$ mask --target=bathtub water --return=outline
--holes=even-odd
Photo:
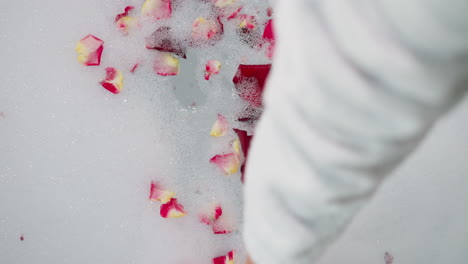
[[[239,63],[264,64],[269,62],[264,53],[237,42],[226,24],[226,37],[215,47],[187,51],[187,60],[181,60],[181,75],[161,78],[153,73],[150,60],[153,51],[144,49],[144,37],[152,31],[144,26],[141,33],[125,37],[116,30],[112,19],[128,5],[142,5],[139,1],[86,0],[76,1],[41,0],[3,2],[0,21],[0,263],[145,263],[194,264],[211,263],[211,259],[236,248],[241,261],[244,256],[241,239],[242,184],[239,173],[226,177],[207,162],[213,155],[228,151],[230,142],[236,135],[232,132],[221,138],[210,138],[209,133],[217,114],[221,113],[231,120],[246,106],[234,90],[232,79]],[[468,153],[468,141],[464,138],[468,127],[468,103],[465,99],[455,110],[442,120],[412,157],[392,176],[372,202],[357,217],[351,226],[321,260],[321,264],[344,263],[384,263],[385,251],[392,255],[395,263],[468,263],[468,257],[464,254],[468,240],[468,191],[468,164],[465,160]],[[186,217],[171,219],[160,218],[159,203],[148,201],[149,183],[153,180],[159,181],[175,192],[188,213]],[[230,234],[214,235],[208,226],[198,223],[198,211],[213,199],[222,203],[225,213],[232,217],[237,230]],[[89,33],[106,41],[101,66],[85,67],[76,62],[75,43]],[[115,96],[98,85],[107,66],[121,68],[125,76],[123,92]],[[174,26],[182,31],[190,29],[193,19],[207,11],[203,3],[197,9],[174,12]],[[223,65],[223,73],[207,82],[203,78],[204,64],[216,54]],[[263,1],[250,1],[247,11],[266,6]],[[128,70],[137,60],[142,62],[133,75]]]

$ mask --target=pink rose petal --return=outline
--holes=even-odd
[[[115,19],[115,22],[117,27],[123,34],[127,35],[130,29],[136,24],[136,20],[134,17],[130,17],[129,14],[130,11],[134,9],[134,7],[132,6],[127,6],[124,11],[123,13],[117,15]]]
[[[245,65],[241,64],[238,68],[237,72],[233,79],[234,84],[238,93],[241,98],[249,102],[251,106],[256,107],[262,107],[262,98],[261,98],[265,85],[271,66],[271,64],[263,65]]]
[[[156,57],[154,65],[154,70],[156,74],[163,76],[168,76],[179,75],[180,63],[178,58],[168,53],[161,53]]]
[[[219,17],[215,19],[208,19],[200,17],[193,22],[192,27],[192,44],[197,45],[207,43],[211,44],[216,41],[220,40],[224,32],[224,27]]]
[[[178,202],[176,198],[171,198],[169,202],[166,203],[161,205],[160,212],[161,217],[166,218],[173,218],[182,217],[188,214],[184,211],[184,207],[180,204]]]
[[[234,230],[234,225],[231,218],[229,218],[224,215],[225,216],[220,216],[220,218],[215,221],[212,222],[212,230],[214,234],[228,234],[233,232]]]
[[[150,190],[150,194],[149,199],[153,201],[159,201],[163,203],[166,203],[170,201],[175,195],[175,193],[171,191],[165,190],[162,189],[159,184],[153,181],[152,180]]]
[[[210,162],[214,164],[226,175],[230,175],[235,173],[238,171],[240,163],[239,155],[235,153],[229,153],[231,154],[217,155],[210,159]]]
[[[136,63],[136,65],[135,63],[133,67],[132,65],[132,68],[130,70],[131,73],[134,73],[137,68],[139,67],[140,63]]]
[[[219,137],[224,136],[228,129],[229,124],[226,118],[220,114],[218,114],[216,122],[214,124],[210,133],[211,136],[215,137]]]
[[[182,45],[182,41],[176,39],[173,35],[171,27],[167,26],[162,26],[152,33],[150,36],[146,37],[146,49],[155,49],[159,51],[173,53],[179,57],[186,58],[186,48]]]
[[[205,76],[204,74],[205,80],[209,80],[212,75],[219,74],[221,68],[221,64],[219,61],[215,60],[209,60],[206,65],[205,68]]]
[[[78,61],[86,66],[93,66],[100,65],[101,55],[103,51],[103,47],[104,41],[90,34],[78,41],[75,49],[78,55]]]
[[[172,13],[172,9],[171,0],[146,0],[143,4],[141,11],[143,16],[150,17],[151,17],[156,20],[162,19],[166,19],[170,18]]]
[[[213,259],[213,263],[211,264],[234,264],[235,258],[235,250],[231,250],[227,255],[219,257]]]
[[[107,68],[106,69],[106,78],[102,81],[100,83],[103,87],[114,94],[117,94],[121,92],[123,85],[123,74],[117,69],[113,67],[109,67]]]

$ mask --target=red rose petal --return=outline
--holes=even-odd
[[[179,75],[180,65],[179,59],[169,53],[160,53],[156,58],[154,64],[154,70],[156,74],[163,76],[170,76]]]
[[[235,258],[235,250],[231,250],[227,255],[218,257],[213,259],[213,264],[234,264]]]
[[[230,175],[235,173],[239,170],[240,160],[238,154],[234,153],[230,153],[230,154],[221,155],[217,155],[210,159],[210,162],[214,164],[226,175]]]
[[[262,106],[262,98],[261,98],[265,85],[271,66],[271,64],[263,65],[245,65],[241,64],[238,68],[237,72],[233,79],[234,84],[238,93],[241,98],[249,102],[252,106],[257,107]]]
[[[215,202],[206,207],[203,212],[199,214],[199,216],[200,222],[209,225],[213,224],[215,221],[219,219],[223,212],[222,208],[220,204],[216,202]]]
[[[175,193],[174,192],[162,189],[161,186],[157,183],[153,181],[151,183],[149,199],[153,201],[159,201],[163,203],[166,203],[170,201],[175,195]]]

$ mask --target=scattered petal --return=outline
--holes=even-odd
[[[390,253],[386,252],[385,253],[384,257],[385,263],[386,264],[393,264],[394,258]]]
[[[210,162],[214,164],[220,168],[225,175],[230,175],[235,173],[238,171],[240,164],[240,160],[238,154],[234,153],[229,153],[231,154],[217,155],[210,159]]]
[[[134,73],[137,68],[139,67],[140,63],[136,63],[130,70],[131,73]]]
[[[177,40],[173,35],[171,27],[167,26],[162,26],[152,33],[150,36],[146,37],[146,49],[155,49],[159,51],[173,53],[179,57],[186,58],[186,52],[185,48],[181,43],[181,41]]]
[[[270,6],[268,9],[267,7],[267,16],[270,17],[273,15],[273,10]]]
[[[205,42],[216,41],[220,39],[224,31],[223,26],[219,18],[215,19],[206,19],[202,17],[198,17],[193,23],[192,28],[192,39],[195,44],[201,44]]]
[[[136,24],[137,19],[133,17],[128,16],[130,11],[134,9],[134,7],[132,6],[127,6],[124,12],[116,16],[115,21],[117,28],[125,35],[127,35],[130,29],[134,27]]]
[[[274,42],[275,40],[274,23],[272,19],[271,19],[267,22],[263,35],[263,39],[266,41],[270,42]]]
[[[244,6],[240,6],[238,9],[233,12],[228,16],[227,17],[228,21],[229,20],[236,18],[241,11],[242,11],[243,7]]]
[[[238,138],[236,139],[232,142],[232,146],[234,153],[238,154],[240,157],[243,153],[240,141]]]
[[[103,51],[103,47],[104,41],[90,34],[78,41],[75,49],[78,55],[78,61],[84,65],[89,66],[93,66],[100,65],[101,55]]]
[[[141,11],[143,16],[149,17],[153,17],[155,20],[171,18],[172,10],[171,0],[146,0],[143,5]]]
[[[21,234],[20,239],[22,241],[24,241],[24,236],[25,235]]]
[[[227,131],[229,125],[227,120],[223,115],[219,114],[218,114],[216,122],[214,124],[210,133],[211,136],[215,137],[219,137],[224,136]]]
[[[100,83],[103,87],[114,94],[117,94],[121,92],[123,85],[123,74],[117,69],[113,67],[109,67],[107,68],[106,69],[106,78],[102,81]]]
[[[178,75],[179,73],[180,67],[180,63],[178,58],[168,53],[161,53],[156,59],[155,61],[154,68],[155,73],[162,76],[169,76]]]
[[[235,250],[231,250],[227,255],[219,257],[213,259],[213,263],[211,264],[234,264],[235,258]]]
[[[216,7],[223,8],[234,5],[237,1],[238,0],[214,0],[214,4]]]
[[[180,204],[178,202],[176,198],[171,198],[169,202],[166,203],[161,205],[160,212],[161,217],[166,218],[171,218],[182,217],[188,214],[184,211],[184,207]]]
[[[234,230],[234,225],[231,218],[229,218],[225,216],[220,216],[220,218],[213,222],[212,225],[212,230],[214,234],[228,234],[233,232]]]
[[[159,201],[165,204],[166,203],[170,201],[175,195],[175,193],[171,191],[165,190],[162,189],[156,182],[152,181],[151,184],[150,190],[150,194],[149,199],[153,201]]]
[[[219,219],[223,212],[221,205],[217,202],[211,202],[203,211],[199,216],[200,222],[209,225],[213,224],[215,221]]]
[[[241,147],[244,159],[244,161],[241,167],[241,181],[244,182],[245,178],[244,170],[248,160],[247,158],[250,146],[250,142],[251,142],[253,136],[251,135],[249,136],[247,132],[243,130],[235,129],[234,130],[237,135],[238,135],[238,139],[240,142]]]
[[[221,68],[221,64],[219,61],[215,60],[209,60],[206,65],[205,70],[205,76],[204,74],[205,80],[209,80],[211,76],[212,75],[219,74]]]
[[[238,17],[240,21],[238,25],[240,28],[249,29],[247,30],[252,30],[256,28],[256,24],[257,24],[256,20],[254,16],[245,15],[241,15]]]
[[[271,64],[263,65],[246,65],[240,64],[238,70],[233,80],[234,83],[240,97],[245,100],[249,102],[251,106],[256,107],[262,107],[262,98],[261,98],[265,85],[271,66]]]

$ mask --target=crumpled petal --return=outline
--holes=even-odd
[[[211,76],[212,75],[219,74],[221,68],[221,64],[219,61],[215,60],[209,60],[206,65],[205,68],[205,74],[204,76],[205,80],[209,80]]]
[[[166,218],[173,218],[182,217],[186,215],[188,215],[187,214],[184,209],[183,205],[179,204],[176,198],[171,198],[169,202],[166,203],[161,205],[160,209],[160,213],[161,217]]]
[[[228,234],[233,232],[234,230],[234,225],[232,219],[224,215],[222,216],[220,216],[216,221],[212,222],[212,230],[214,234]]]
[[[159,201],[165,204],[166,203],[168,203],[175,195],[175,193],[171,191],[165,190],[163,190],[159,184],[153,181],[151,183],[150,194],[149,199],[153,201]]]
[[[121,92],[123,85],[123,74],[117,69],[113,67],[109,67],[107,68],[106,69],[106,78],[102,81],[100,83],[103,87],[114,94],[117,94]]]
[[[235,173],[239,170],[240,162],[239,155],[235,153],[229,153],[231,154],[217,155],[210,159],[210,162],[214,164],[226,175],[230,175]]]
[[[150,17],[154,18],[156,20],[163,19],[167,19],[171,17],[172,11],[172,7],[171,0],[146,0],[143,4],[141,11],[143,16]]]
[[[219,257],[213,259],[213,264],[234,264],[235,258],[236,257],[235,250],[231,250],[227,255]]]
[[[134,27],[136,24],[137,19],[133,17],[130,17],[129,14],[134,8],[134,6],[127,6],[124,11],[123,13],[117,15],[115,19],[115,22],[117,27],[123,34],[127,35],[130,29]]]
[[[218,113],[217,119],[213,126],[211,130],[210,135],[214,137],[220,137],[225,135],[228,129],[229,124],[228,121],[223,115],[219,114]]]
[[[75,49],[78,55],[78,61],[86,66],[95,66],[100,65],[101,55],[103,51],[104,47],[104,41],[90,34],[80,40],[76,45]]]

